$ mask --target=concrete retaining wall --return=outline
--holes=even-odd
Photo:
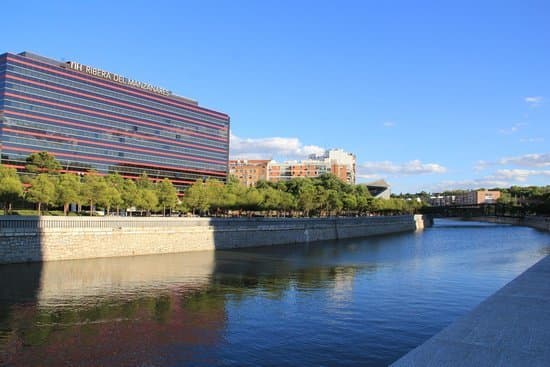
[[[493,223],[504,224],[519,225],[526,226],[546,231],[550,231],[550,217],[528,216],[523,218],[511,217],[476,217],[468,218],[467,220],[487,222]]]
[[[416,230],[431,225],[431,220],[423,216],[403,215],[405,216],[341,218],[249,218],[227,219],[199,218],[174,218],[66,217],[26,217],[8,216],[0,218],[0,263],[9,263],[93,258],[155,254],[287,244],[359,237]]]

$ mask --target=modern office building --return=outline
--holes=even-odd
[[[20,54],[7,53],[0,56],[0,163],[23,170],[27,155],[39,151],[48,151],[58,159],[66,172],[83,172],[93,169],[102,174],[117,172],[128,178],[135,178],[144,172],[153,180],[168,178],[181,189],[199,179],[212,178],[225,181],[228,175],[229,115],[202,107],[196,101],[175,95],[163,88],[131,79],[124,76],[74,62],[62,62],[25,52]]]

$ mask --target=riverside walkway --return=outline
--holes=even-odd
[[[464,316],[394,363],[393,367],[417,366],[550,366],[550,255],[541,260],[476,307],[473,311]]]

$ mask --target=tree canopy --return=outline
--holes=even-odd
[[[23,196],[23,186],[20,179],[17,174],[16,170],[14,168],[10,168],[0,165],[0,201],[3,205],[5,215],[11,211],[11,204],[16,200]]]

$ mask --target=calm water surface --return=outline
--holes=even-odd
[[[389,364],[446,326],[550,252],[550,235],[529,228],[442,220],[433,227],[422,232],[383,236],[372,238],[299,245],[212,252],[0,266],[0,366],[269,366],[380,366]]]

